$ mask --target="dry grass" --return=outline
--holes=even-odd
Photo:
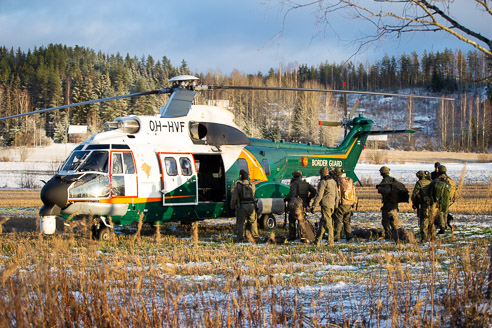
[[[2,327],[47,326],[150,327],[238,327],[242,326],[337,327],[371,327],[384,326],[417,327],[440,326],[486,326],[491,323],[490,302],[485,299],[489,261],[487,238],[459,239],[453,237],[427,245],[410,244],[404,245],[382,242],[363,242],[344,244],[319,249],[303,244],[269,245],[233,244],[233,226],[201,226],[199,245],[190,239],[188,230],[172,234],[167,225],[162,225],[164,235],[158,244],[153,236],[140,235],[137,243],[133,235],[116,235],[114,239],[104,243],[92,241],[77,231],[49,236],[40,236],[35,233],[0,234],[1,247],[0,268],[0,314]]]
[[[377,240],[336,243],[334,247],[316,248],[310,245],[294,243],[280,244],[263,242],[234,245],[234,224],[194,225],[190,231],[175,225],[161,225],[151,235],[141,219],[131,233],[113,235],[109,241],[103,243],[90,240],[90,217],[65,227],[58,221],[56,235],[45,236],[38,233],[37,218],[31,214],[16,216],[1,220],[3,232],[0,236],[0,327],[65,327],[69,326],[128,327],[255,327],[259,326],[300,327],[371,327],[385,326],[416,327],[466,326],[483,327],[492,325],[492,303],[486,296],[490,266],[490,224],[477,225],[439,238],[428,244],[411,243],[399,244]],[[490,198],[492,190],[490,186],[467,186],[459,183],[461,192],[458,200],[451,208],[451,212],[470,213],[492,213]],[[357,192],[360,198],[359,211],[380,211],[380,196],[374,187],[360,187]],[[10,201],[36,207],[38,192],[20,193],[3,190],[2,206],[9,207],[9,195],[13,195]],[[275,229],[271,238],[285,240],[286,229]],[[410,204],[401,204],[400,210],[411,212]]]

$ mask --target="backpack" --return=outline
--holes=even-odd
[[[341,178],[340,179],[340,204],[345,205],[351,205],[356,204],[358,199],[355,192],[355,186],[352,179],[348,177],[343,177]]]
[[[438,178],[432,182],[431,191],[431,196],[433,203],[437,203],[438,208],[442,213],[448,210],[451,201],[456,193],[456,187],[453,181],[449,178],[442,179]]]
[[[450,198],[451,202],[454,202],[457,196],[457,190],[456,183],[449,177],[447,177],[446,180],[447,183],[451,186],[450,191]]]
[[[394,203],[401,203],[405,202],[408,203],[409,201],[409,193],[407,189],[404,184],[400,182],[395,179],[391,184],[391,192],[389,196],[391,201]]]
[[[417,182],[417,183],[414,190],[414,194],[412,196],[412,203],[414,203],[414,205],[423,205],[421,204],[429,205],[431,204],[430,191],[431,181],[427,179],[422,179]],[[418,192],[415,192],[415,191],[418,187]]]

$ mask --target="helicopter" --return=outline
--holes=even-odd
[[[371,131],[374,122],[360,114],[354,117],[357,104],[348,112],[345,104],[345,118],[340,122],[319,121],[321,126],[344,126],[345,137],[339,146],[330,148],[320,145],[294,143],[290,142],[250,138],[234,124],[234,115],[225,108],[194,104],[195,95],[200,91],[224,89],[275,90],[299,90],[319,92],[341,92],[344,96],[351,91],[315,89],[197,85],[198,78],[190,75],[181,75],[170,79],[171,87],[66,105],[5,117],[0,120],[111,100],[155,94],[170,94],[168,102],[159,109],[159,114],[152,116],[125,116],[104,124],[104,131],[94,134],[77,146],[61,166],[58,172],[42,186],[40,195],[43,205],[39,211],[40,220],[61,217],[67,219],[79,216],[91,216],[95,219],[92,231],[93,239],[108,240],[114,225],[130,225],[144,215],[144,222],[153,225],[173,221],[189,223],[209,218],[221,218],[235,216],[229,205],[231,189],[241,169],[246,170],[256,187],[257,211],[260,227],[275,228],[276,220],[274,215],[286,212],[284,198],[289,192],[288,182],[293,171],[300,169],[305,177],[318,176],[321,167],[343,168],[348,176],[358,182],[354,169],[370,134],[412,133],[416,131],[409,130]],[[369,92],[352,92],[357,93],[378,94]]]

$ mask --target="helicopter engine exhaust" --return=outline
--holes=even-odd
[[[285,212],[285,203],[283,198],[258,198],[257,207],[257,213],[258,215],[267,214],[281,214]]]

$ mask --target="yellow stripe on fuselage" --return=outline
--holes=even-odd
[[[266,175],[261,165],[258,161],[249,151],[244,148],[238,158],[242,158],[246,160],[248,164],[250,178],[252,181],[255,180],[261,180],[263,181],[268,180]]]
[[[144,198],[128,197],[124,197],[126,198],[121,198],[101,199],[98,201],[101,203],[108,203],[119,204],[126,203],[131,204],[131,203],[135,204],[140,203],[161,202],[163,198],[159,197]]]

